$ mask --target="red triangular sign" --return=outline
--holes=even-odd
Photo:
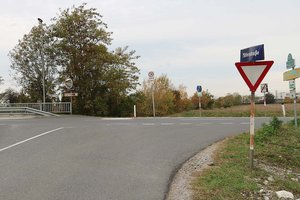
[[[271,67],[273,65],[274,61],[262,61],[258,62],[239,62],[235,63],[236,66],[239,72],[248,86],[250,90],[250,91],[255,92],[258,87],[264,78]]]

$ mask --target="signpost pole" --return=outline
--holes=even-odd
[[[155,117],[155,107],[154,92],[154,72],[152,71],[151,70],[148,74],[148,76],[151,83],[152,81],[151,91],[152,89],[152,103],[153,113],[153,117]]]
[[[264,92],[264,105],[266,108],[266,92]]]
[[[255,92],[252,91],[251,94],[251,98],[250,115],[250,169],[252,170],[254,166],[253,162],[254,158],[254,137],[255,121]]]
[[[287,69],[293,69],[285,72],[284,72],[283,76],[283,80],[285,81],[289,81],[290,94],[294,97],[294,113],[295,127],[297,130],[298,125],[297,118],[297,103],[296,101],[297,97],[296,92],[296,88],[295,79],[300,77],[300,68],[296,68],[295,70],[295,59],[292,58],[292,54],[290,53],[289,52],[286,64]]]
[[[294,86],[294,114],[295,128],[297,129],[298,128],[297,115],[297,100],[296,102],[297,97],[296,93],[296,89]],[[294,81],[294,83],[296,86],[295,82],[295,78]]]
[[[199,99],[199,111],[200,117],[202,117],[201,106],[201,97],[199,96],[198,95]]]
[[[250,160],[250,169],[252,170],[254,167],[254,146],[255,140],[254,142],[255,128],[255,92],[258,86],[264,78],[267,73],[275,61],[258,61],[260,60],[264,60],[264,45],[255,46],[241,50],[240,63],[235,63],[236,66],[239,72],[248,86],[251,92],[251,96],[250,101],[251,101],[250,110],[250,150],[249,154]],[[263,84],[262,88],[262,92],[267,92],[267,85]]]
[[[266,118],[266,114],[267,108],[266,105],[267,107],[266,100],[266,92],[264,92],[264,114]]]
[[[154,83],[153,81],[152,88],[152,101],[153,113],[153,117],[155,117],[155,106],[154,93]]]
[[[72,101],[73,97],[71,97],[71,103],[70,107],[71,115],[73,114],[72,108],[73,110],[72,106],[73,102]]]
[[[198,85],[197,85],[196,89],[198,94],[198,98],[199,102],[198,100],[199,110],[199,116],[202,117],[201,108],[201,104],[202,90],[202,86]]]
[[[71,114],[72,116],[72,110],[73,100],[73,96],[69,97],[71,98],[71,104],[70,108]]]
[[[295,122],[295,128],[297,129],[298,128],[297,117],[297,109],[296,96],[294,99],[294,116],[295,120],[294,118]]]

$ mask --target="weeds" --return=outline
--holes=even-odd
[[[297,178],[297,174],[300,174],[300,129],[295,129],[292,123],[284,124],[275,116],[270,123],[265,125],[255,133],[255,157],[257,164],[254,170],[249,170],[249,133],[242,134],[228,140],[225,146],[220,149],[215,159],[215,165],[202,173],[192,185],[194,192],[194,200],[207,199],[259,199],[263,198],[259,192],[262,186],[271,191],[285,190],[293,192],[298,198],[300,195],[300,182],[291,180]],[[278,172],[258,167],[258,162],[273,169],[272,167],[277,168],[283,171],[284,175],[279,175]],[[266,185],[263,183],[269,176],[273,176],[275,181]],[[292,172],[289,175],[288,171]]]
[[[272,136],[276,135],[279,131],[282,125],[282,121],[281,121],[276,117],[274,116],[272,120],[269,124],[263,124],[262,128],[259,130],[257,132],[255,136],[255,144],[261,144],[269,142],[272,138]]]

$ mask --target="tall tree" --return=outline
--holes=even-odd
[[[212,109],[214,105],[215,102],[214,97],[214,96],[207,91],[204,91],[203,90],[202,95],[200,98],[200,100],[197,92],[195,92],[191,98],[191,102],[193,103],[194,107],[195,108],[199,109],[199,100],[201,101],[201,108],[206,109]]]
[[[0,85],[3,84],[4,80],[0,75]]]
[[[266,102],[267,104],[271,104],[275,103],[275,96],[274,95],[270,93],[266,93],[265,99],[266,97]]]
[[[191,102],[188,98],[188,95],[186,91],[186,86],[182,85],[179,85],[178,89],[173,90],[174,98],[174,102],[175,108],[174,106],[175,112],[181,112],[187,110],[192,106]]]
[[[141,115],[151,116],[153,114],[152,109],[153,111],[152,102],[152,92],[154,92],[155,106],[156,115],[159,116],[163,116],[174,112],[175,110],[175,103],[174,105],[175,99],[174,92],[174,87],[171,82],[167,75],[162,75],[152,80],[154,81],[146,81],[146,80],[143,82],[142,91],[144,95],[144,101],[139,103],[138,106],[138,114]]]
[[[61,66],[62,70],[60,76],[61,82],[67,77],[72,77],[74,84],[74,90],[79,93],[75,103],[75,108],[79,113],[96,115],[100,113],[105,114],[118,114],[117,108],[124,96],[128,95],[130,91],[135,89],[138,83],[138,69],[133,61],[138,58],[133,51],[127,52],[128,48],[118,48],[113,52],[109,52],[108,47],[112,42],[111,33],[107,31],[107,25],[101,20],[102,16],[93,8],[87,9],[85,3],[80,6],[69,9],[63,10],[57,18],[53,19],[54,23],[52,27],[52,33],[55,40],[56,61],[58,66]]]
[[[14,72],[13,76],[17,81],[23,89],[25,93],[30,95],[32,101],[43,100],[43,76],[45,83],[45,95],[49,100],[49,96],[55,92],[55,79],[57,76],[57,69],[54,63],[53,56],[52,44],[52,39],[49,33],[48,27],[44,24],[40,23],[38,26],[34,26],[29,33],[24,35],[24,36],[12,50],[10,51],[9,56],[11,60],[11,67]]]

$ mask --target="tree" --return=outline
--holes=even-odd
[[[3,84],[4,80],[0,75],[0,85]]]
[[[18,103],[18,101],[19,93],[14,90],[10,88],[6,89],[1,95],[2,102],[3,101],[9,103]]]
[[[203,90],[202,95],[200,98],[201,104],[201,108],[206,109],[212,109],[214,104],[214,99],[212,93],[211,95],[208,91],[204,92]],[[192,104],[193,102],[194,108],[200,109],[199,108],[199,97],[197,91],[191,98]]]
[[[175,112],[175,103],[174,105],[175,97],[173,91],[174,91],[174,87],[171,82],[167,75],[162,75],[152,80],[154,81],[145,80],[143,83],[141,92],[143,93],[144,97],[144,101],[140,101],[138,105],[138,114],[144,116],[151,116],[153,115],[152,108],[153,110],[152,103],[152,92],[154,92],[155,106],[156,115],[159,116],[164,116]]]
[[[115,49],[115,51],[109,51],[108,48],[112,41],[111,37],[112,33],[107,31],[107,25],[101,20],[102,16],[93,8],[87,9],[85,3],[80,6],[60,11],[58,17],[52,19],[52,23],[48,26],[41,24],[32,28],[29,34],[26,34],[16,47],[11,51],[9,55],[12,61],[11,67],[14,71],[15,78],[23,88],[25,95],[28,94],[35,101],[42,98],[43,89],[42,85],[43,65],[45,70],[45,76],[46,94],[48,98],[59,89],[62,92],[69,92],[62,84],[68,77],[73,80],[73,86],[72,90],[80,94],[73,100],[73,111],[76,113],[92,115],[120,115],[125,112],[120,110],[121,105],[129,105],[131,101],[128,97],[137,88],[139,71],[134,61],[140,57],[135,55],[135,51],[131,50],[127,47],[120,47]]]
[[[215,105],[215,106],[219,108],[223,107],[225,108],[230,107],[236,105],[241,105],[243,103],[243,99],[242,96],[237,93],[233,93],[233,94],[228,93],[225,97],[220,97],[216,100]]]
[[[233,96],[233,105],[241,105],[242,103],[242,96],[238,93],[233,93],[232,98]]]
[[[45,24],[41,24],[33,27],[29,33],[24,35],[24,36],[14,48],[10,51],[9,56],[11,60],[11,67],[15,73],[13,75],[15,80],[21,85],[25,93],[29,94],[33,101],[42,100],[43,98],[43,71],[44,69],[45,91],[46,99],[50,100],[49,96],[55,93],[55,80],[57,76],[57,69],[53,58],[52,39],[49,33],[48,26],[47,28]]]
[[[175,112],[181,112],[187,110],[191,107],[191,103],[189,99],[186,91],[186,87],[183,85],[179,85],[178,89],[176,89],[172,91],[174,96],[174,102],[175,108],[174,106]]]
[[[134,60],[139,57],[135,55],[135,51],[128,51],[128,47],[122,48],[118,48],[112,52],[107,51],[111,41],[111,33],[107,31],[107,25],[101,20],[102,16],[94,8],[86,9],[86,3],[80,6],[65,10],[61,12],[58,18],[52,19],[55,23],[51,28],[53,36],[55,39],[55,57],[57,65],[61,66],[60,80],[62,81],[68,77],[72,77],[74,85],[73,89],[79,94],[75,102],[75,111],[84,114],[90,114],[95,115],[101,113],[111,115],[120,115],[119,106],[124,99],[126,99],[128,94],[135,89],[138,84],[138,78],[139,70],[136,66]]]
[[[266,102],[267,104],[271,104],[275,103],[275,96],[274,95],[270,93],[266,93],[265,98],[266,98]]]

